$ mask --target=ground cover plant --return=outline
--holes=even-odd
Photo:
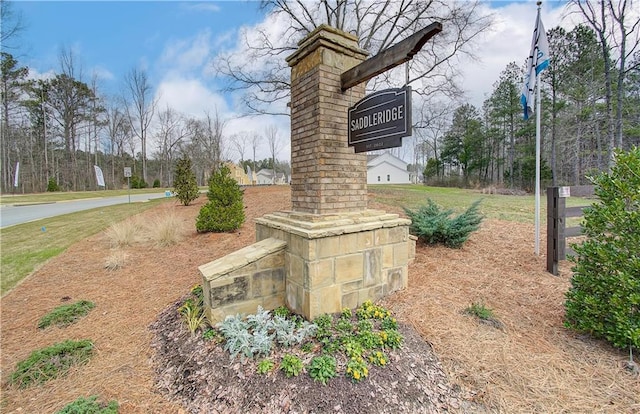
[[[604,172],[592,178],[598,200],[584,211],[583,233],[587,238],[582,243],[571,246],[577,254],[570,259],[575,263],[572,269],[571,287],[566,295],[566,326],[605,339],[618,348],[640,349],[640,148],[636,147],[628,152],[616,151],[615,163],[610,173]]]
[[[118,414],[118,403],[114,400],[110,401],[107,403],[99,401],[97,396],[94,395],[87,398],[81,397],[70,403],[60,410],[55,413],[58,414]]]
[[[262,375],[270,372],[276,364],[274,360],[279,360],[279,368],[287,378],[298,376],[305,369],[311,378],[325,386],[330,379],[343,374],[354,382],[358,382],[366,378],[369,374],[370,365],[385,367],[389,362],[387,352],[401,348],[403,337],[398,331],[398,324],[390,311],[367,300],[353,312],[349,309],[344,309],[340,314],[334,315],[325,314],[318,317],[311,323],[282,307],[270,312],[259,307],[256,313],[245,317],[232,314],[216,325],[223,339],[223,348],[229,353],[231,358],[239,357],[243,361],[253,361],[256,365],[255,370]],[[184,303],[190,302],[193,298],[187,298]],[[303,364],[302,355],[307,362]]]
[[[11,375],[10,382],[24,388],[33,385],[40,384],[66,374],[72,366],[82,365],[88,362],[93,352],[93,343],[89,340],[81,340],[79,341],[67,340],[33,352],[28,358],[18,363],[16,369]]]
[[[43,329],[53,325],[60,327],[65,327],[75,322],[82,317],[87,315],[89,311],[95,307],[95,305],[92,301],[82,300],[71,304],[61,305],[57,307],[41,318],[38,324],[39,329]]]

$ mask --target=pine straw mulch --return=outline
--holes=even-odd
[[[126,249],[129,259],[122,269],[112,272],[103,268],[110,249],[106,235],[99,234],[75,245],[46,265],[1,299],[1,345],[2,413],[52,413],[80,396],[98,394],[104,400],[117,399],[122,413],[180,413],[186,410],[161,395],[156,389],[151,342],[154,334],[149,328],[163,312],[200,280],[196,267],[254,242],[253,218],[290,207],[289,187],[249,188],[244,194],[248,220],[239,232],[228,234],[195,234],[194,220],[204,198],[187,208],[168,202],[141,215],[144,221],[171,209],[181,216],[185,231],[183,242],[176,246],[160,248],[142,242]],[[565,330],[562,326],[564,293],[568,287],[569,271],[565,263],[558,278],[545,273],[545,257],[533,255],[532,225],[485,219],[480,231],[473,235],[463,249],[453,250],[437,247],[418,246],[416,259],[409,269],[410,288],[385,299],[383,304],[395,312],[400,320],[413,326],[435,351],[451,381],[494,411],[511,412],[640,412],[640,378],[624,369],[626,354],[603,343]],[[67,376],[36,387],[21,390],[5,384],[17,363],[36,349],[67,339],[93,339],[97,353],[88,364],[70,372]],[[37,330],[38,319],[60,303],[82,299],[94,301],[97,307],[86,317],[70,327]],[[463,314],[463,310],[473,302],[481,302],[493,310],[504,328],[498,329]],[[394,209],[372,203],[371,208]],[[277,381],[273,387],[278,390],[283,386]]]

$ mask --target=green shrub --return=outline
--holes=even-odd
[[[54,325],[60,327],[64,327],[74,323],[78,319],[88,314],[89,311],[96,306],[93,302],[83,300],[71,304],[59,306],[40,319],[38,326],[41,330],[49,326]]]
[[[103,403],[98,401],[96,396],[91,396],[88,398],[81,397],[65,406],[62,410],[57,411],[56,414],[118,414],[118,403],[112,400],[108,403]]]
[[[256,370],[257,368],[257,373],[263,375],[269,372],[273,369],[274,365],[273,361],[269,359],[262,359],[258,364]]]
[[[640,348],[640,148],[636,147],[627,153],[619,151],[615,153],[616,162],[610,173],[603,173],[591,179],[595,187],[595,193],[599,200],[584,212],[583,230],[588,240],[572,246],[577,255],[568,257],[574,263],[570,289],[566,294],[565,310],[566,309],[565,323],[567,327],[605,339],[618,348],[633,347]]]
[[[147,188],[148,184],[140,177],[136,175],[132,175],[130,183],[131,183],[131,188],[136,189],[140,189]]]
[[[209,189],[207,196],[210,201],[202,207],[196,221],[196,228],[198,232],[225,232],[232,231],[240,227],[244,223],[245,219],[243,200],[243,193],[237,182],[231,177],[228,167],[222,166],[219,170],[213,173],[209,181]]]
[[[47,192],[56,192],[60,191],[60,188],[55,179],[55,178],[52,177],[48,179]]]
[[[303,369],[303,365],[302,360],[298,357],[291,354],[287,354],[283,357],[280,368],[288,378],[299,375]]]
[[[493,312],[490,308],[486,307],[483,303],[473,302],[470,306],[465,309],[465,313],[471,315],[475,316],[483,320],[489,320],[494,318]]]
[[[322,356],[314,357],[311,362],[308,368],[309,374],[313,379],[320,382],[325,386],[330,378],[336,377],[336,359],[329,355],[324,355]]]
[[[16,370],[10,377],[10,383],[15,384],[22,388],[26,387],[33,384],[40,384],[57,377],[66,374],[73,365],[81,365],[88,362],[93,352],[93,343],[89,340],[76,341],[68,340],[42,349],[33,351],[28,358],[18,363]]]
[[[157,188],[161,187],[161,181],[159,179],[155,179],[152,186],[153,188]]]
[[[404,210],[412,222],[410,228],[411,233],[415,235],[421,240],[428,244],[442,244],[448,247],[455,248],[460,248],[468,238],[470,234],[478,229],[483,217],[479,211],[480,200],[475,201],[465,212],[455,217],[451,218],[453,210],[443,210],[435,203],[431,199],[427,199],[427,206],[423,206],[414,211],[406,208]]]
[[[176,197],[183,205],[187,206],[199,196],[199,190],[195,174],[192,169],[191,160],[185,156],[177,161],[176,167],[174,173],[174,192]]]

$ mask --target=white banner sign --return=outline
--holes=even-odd
[[[104,179],[103,173],[100,167],[96,165],[94,165],[95,173],[98,186],[101,186],[106,187]]]
[[[19,169],[20,165],[18,161],[16,164],[16,166],[14,180],[14,187],[18,188],[19,174]]]

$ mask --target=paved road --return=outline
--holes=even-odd
[[[2,205],[0,208],[0,228],[8,227],[14,225],[70,213],[106,206],[128,203],[130,196],[123,196],[78,200],[41,204],[17,205]],[[131,202],[136,202],[145,201],[150,199],[166,197],[165,192],[157,194],[131,194]]]

